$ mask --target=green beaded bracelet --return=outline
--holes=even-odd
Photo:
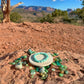
[[[35,62],[41,63],[47,60],[49,57],[47,53],[39,52],[41,53],[36,53],[33,57]],[[45,56],[45,58],[41,60],[37,60],[36,57],[37,55],[41,55],[40,54]]]

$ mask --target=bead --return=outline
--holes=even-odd
[[[39,67],[36,67],[35,71],[36,70],[38,73],[39,71]]]
[[[25,61],[24,60],[23,65],[26,65],[28,63]]]
[[[45,69],[49,69],[51,67],[49,66],[45,66]]]
[[[58,65],[56,66],[61,66],[61,63],[57,61],[54,62]]]
[[[64,71],[61,71],[62,74],[64,74]]]
[[[30,54],[32,54],[32,50],[30,48],[28,51],[28,54],[32,55]]]
[[[20,61],[16,60],[13,62],[17,63]]]
[[[18,69],[22,69],[22,62],[20,62],[14,66],[16,67],[14,68]]]
[[[47,69],[44,71],[48,73],[48,70]]]
[[[57,64],[53,62],[52,64],[55,66]]]
[[[25,59],[28,57],[25,55],[24,58]]]
[[[58,74],[60,75],[58,76],[63,77],[63,74],[61,73]]]
[[[31,71],[31,75],[35,75],[36,74],[35,70],[31,70],[30,73]]]
[[[15,62],[10,62],[9,64],[13,65],[17,64]]]
[[[58,56],[58,54],[56,53],[53,54],[56,56]]]
[[[68,74],[69,72],[67,70],[63,73]]]
[[[53,68],[50,70],[55,71],[55,69]]]
[[[20,61],[22,59],[20,58],[16,59]]]
[[[67,68],[68,67],[64,65],[65,71]]]
[[[31,67],[29,67],[29,69],[34,69]]]
[[[28,64],[25,65],[28,66]]]
[[[22,60],[24,57],[25,56],[21,56]]]

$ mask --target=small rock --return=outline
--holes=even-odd
[[[16,67],[14,68],[18,69],[22,69],[22,62],[20,62],[14,66]]]

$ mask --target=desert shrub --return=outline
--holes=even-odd
[[[48,14],[48,15],[44,17],[39,21],[42,22],[46,22],[53,23],[54,22],[54,18],[50,15],[52,14]]]
[[[20,14],[16,12],[14,12],[10,14],[10,20],[13,22],[19,23],[22,22],[21,19],[22,18]]]
[[[67,23],[71,23],[71,19],[67,17],[63,17],[63,22]]]

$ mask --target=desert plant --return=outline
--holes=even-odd
[[[21,21],[22,16],[18,13],[16,12],[14,12],[10,14],[10,20],[13,22],[20,23]]]

